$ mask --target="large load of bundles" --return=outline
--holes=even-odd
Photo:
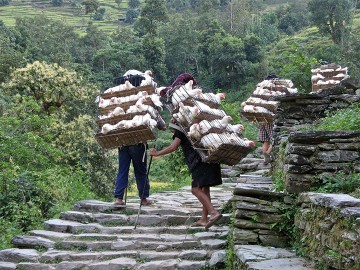
[[[171,88],[163,95],[161,99],[180,127],[202,158],[203,162],[214,163],[221,163],[229,165],[235,165],[249,153],[255,145],[255,142],[243,137],[241,134],[244,128],[242,124],[235,124],[231,123],[232,117],[226,114],[224,110],[220,108],[221,101],[225,98],[226,93],[219,93],[215,94],[210,92],[206,93],[199,86],[194,84],[194,80],[190,80],[185,84],[181,84]]]
[[[275,96],[283,96],[296,93],[298,92],[294,85],[292,81],[287,79],[283,79],[275,77],[266,79],[256,85],[256,88],[250,97],[245,101],[240,104],[243,108],[241,113],[243,117],[244,117],[250,121],[257,123],[272,123],[274,119],[277,109],[279,101],[272,101],[271,98]]]
[[[320,66],[320,68],[313,69],[311,70],[312,74],[311,80],[312,84],[312,90],[313,92],[318,91],[329,88],[335,86],[341,82],[343,80],[349,78],[348,72],[348,68],[346,67],[341,67],[340,65],[332,64],[327,64],[329,65],[324,65]]]
[[[120,77],[115,80],[116,85],[104,91],[98,99],[98,118],[97,122],[99,127],[99,131],[94,137],[103,148],[109,149],[127,145],[133,145],[155,139],[155,130],[160,116],[158,110],[162,108],[162,104],[160,100],[160,96],[155,92],[155,83],[149,75],[145,74],[141,75],[131,75]]]

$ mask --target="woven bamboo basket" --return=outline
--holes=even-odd
[[[142,125],[140,126],[128,129],[118,129],[113,131],[106,134],[99,133],[95,135],[95,138],[102,148],[109,149],[117,148],[121,146],[132,145],[140,143],[145,143],[155,139],[155,135],[153,131],[146,125]]]
[[[243,117],[252,122],[259,123],[272,123],[274,120],[275,116],[269,115],[270,114],[260,113],[256,113],[246,112],[242,111],[241,114]]]
[[[222,144],[215,150],[198,150],[198,152],[203,162],[212,163],[218,163],[225,164],[231,166],[238,164],[241,160],[247,156],[252,150],[251,148],[246,147],[238,145],[228,144]]]
[[[136,87],[132,89],[121,91],[114,92],[110,93],[103,93],[99,95],[104,99],[108,99],[112,97],[123,97],[131,95],[135,95],[140,92],[143,91],[145,91],[150,95],[155,93],[155,89],[152,85],[148,85],[146,86],[142,86]]]
[[[101,129],[102,126],[107,123],[113,125],[123,120],[130,120],[134,118],[134,116],[139,115],[144,115],[148,112],[147,111],[143,111],[143,112],[130,113],[124,114],[118,116],[112,117],[107,118],[98,120],[96,121],[100,129]]]
[[[272,104],[260,103],[256,103],[245,101],[246,105],[251,105],[256,106],[263,107],[274,113],[276,113],[278,105],[276,104]]]
[[[135,105],[135,104],[137,100],[133,100],[133,101],[126,102],[119,104],[115,104],[108,106],[104,108],[99,108],[99,113],[102,114],[106,114],[113,110],[118,106],[122,108],[126,111],[130,106]],[[143,103],[143,104],[153,106],[154,108],[156,107],[153,102],[150,98],[147,98]]]

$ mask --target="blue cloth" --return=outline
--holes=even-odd
[[[136,145],[124,146],[118,149],[118,158],[119,164],[117,178],[115,188],[114,197],[117,198],[123,199],[125,190],[127,188],[129,180],[128,179],[131,160],[133,165],[139,197],[142,199],[148,198],[149,196],[150,185],[147,176],[147,150],[146,144],[141,143]]]

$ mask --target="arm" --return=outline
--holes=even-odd
[[[171,153],[175,151],[180,145],[181,144],[181,140],[179,138],[175,137],[172,144],[165,148],[159,151],[158,152],[155,148],[151,148],[150,151],[150,155],[153,156],[159,156]]]

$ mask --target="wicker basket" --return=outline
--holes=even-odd
[[[113,110],[117,107],[121,107],[125,112],[131,106],[136,104],[137,100],[133,100],[133,101],[126,102],[119,104],[115,104],[108,106],[104,108],[99,108],[99,113],[103,115],[108,113]],[[153,102],[150,98],[147,98],[142,104],[149,105],[155,108],[156,107]]]
[[[128,129],[118,129],[113,131],[106,134],[99,133],[95,135],[95,138],[102,148],[109,149],[117,148],[117,147],[129,145],[134,145],[140,143],[145,143],[148,141],[155,139],[155,135],[153,131],[146,125],[142,125],[140,126]]]
[[[259,123],[272,123],[274,120],[275,116],[269,115],[270,114],[260,113],[256,113],[246,112],[242,111],[241,114],[243,117],[252,122]]]
[[[97,123],[100,129],[101,129],[102,126],[107,123],[113,125],[114,125],[119,122],[123,120],[129,120],[133,119],[136,115],[144,115],[149,112],[145,111],[142,111],[144,112],[129,113],[120,115],[119,116],[111,117],[103,119],[97,120]]]
[[[209,150],[197,149],[197,150],[201,157],[203,162],[212,163],[219,163],[228,165],[232,166],[237,164],[253,150],[250,148],[238,145],[228,144],[223,144],[220,146],[215,150]]]
[[[246,100],[246,105],[251,105],[256,106],[263,107],[274,113],[276,113],[278,105],[277,104],[273,104],[259,103],[247,102]]]
[[[114,92],[112,93],[103,93],[99,95],[104,99],[108,99],[112,97],[123,97],[131,95],[135,95],[140,92],[143,91],[145,91],[150,95],[155,93],[155,89],[152,85],[149,85],[145,86],[141,86],[127,90]]]

